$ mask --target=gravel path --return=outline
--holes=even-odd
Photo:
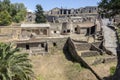
[[[107,49],[113,53],[114,55],[118,54],[116,52],[117,45],[116,41],[117,43],[117,39],[115,31],[108,27],[109,22],[110,23],[109,19],[103,19],[102,22],[103,25],[102,26],[104,38],[105,40],[104,45],[106,48]]]

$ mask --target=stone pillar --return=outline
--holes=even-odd
[[[89,37],[91,33],[91,26],[89,29]]]
[[[49,38],[50,34],[50,28],[45,29],[47,30],[47,35]]]
[[[41,31],[39,28],[39,36],[41,32]]]
[[[60,9],[60,16],[62,13],[62,9]]]
[[[64,10],[62,8],[62,14],[64,14]]]
[[[57,14],[59,15],[60,13],[60,9]]]
[[[66,14],[68,15],[68,10],[66,10]]]

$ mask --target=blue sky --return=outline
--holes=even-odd
[[[60,7],[67,8],[78,8],[86,6],[96,6],[97,4],[100,0],[11,0],[12,3],[21,2],[19,3],[24,3],[28,10],[29,9],[33,11],[35,11],[35,8],[36,4],[41,4],[44,10],[49,10],[55,7],[57,7],[62,8]]]

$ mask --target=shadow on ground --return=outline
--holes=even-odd
[[[114,77],[112,76],[107,76],[109,77],[104,77],[103,80],[114,80],[112,78]]]

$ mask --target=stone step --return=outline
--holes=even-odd
[[[95,61],[94,62],[92,65],[101,64],[102,63],[106,63],[117,62],[117,58],[114,56],[108,56],[110,57],[105,57],[97,60]]]
[[[78,51],[79,56],[84,57],[91,57],[100,55],[101,54],[97,51],[83,50],[85,51]]]
[[[117,58],[115,56],[105,55],[97,55],[99,56],[89,57],[81,57],[87,64],[92,65],[97,65],[103,63],[109,63],[117,61]]]
[[[89,43],[77,43],[79,44],[75,44],[76,48],[78,51],[85,50],[90,50],[91,46],[91,44]]]

